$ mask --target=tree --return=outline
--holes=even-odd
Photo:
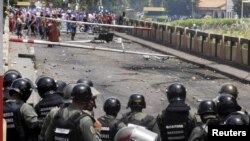
[[[242,0],[233,0],[234,6],[233,8],[236,13],[240,16],[241,16],[242,2]],[[250,3],[245,3],[243,4],[243,8],[244,12],[243,10],[243,16],[245,17],[249,17],[250,11]]]

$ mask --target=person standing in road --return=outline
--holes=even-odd
[[[89,86],[82,84],[79,84],[75,85],[72,91],[73,101],[69,106],[60,108],[53,116],[52,114],[52,121],[49,125],[45,133],[45,140],[48,141],[57,141],[61,140],[74,141],[101,141],[100,137],[100,133],[99,131],[101,127],[101,123],[92,116],[90,111],[92,111],[95,103]]]
[[[30,96],[32,92],[32,85],[28,79],[22,78],[21,78],[14,80],[10,88],[9,93],[11,97],[11,98],[4,102],[3,109],[3,117],[6,119],[7,123],[7,141],[37,141],[37,137],[40,131],[41,123],[38,119],[38,117],[35,111],[32,106],[26,103],[27,100]]]
[[[154,133],[159,133],[159,129],[156,123],[156,121],[154,117],[145,113],[142,112],[143,109],[146,108],[146,104],[144,96],[140,94],[132,94],[129,99],[127,106],[127,108],[130,108],[131,110],[131,111],[122,115],[121,121],[125,123],[127,126],[129,123],[132,124],[139,125],[144,127],[151,131],[156,132]]]
[[[120,101],[116,98],[108,98],[105,102],[103,108],[106,114],[107,115],[102,116],[99,118],[98,119],[101,123],[102,124],[101,133],[101,137],[102,141],[114,141],[114,138],[119,129],[126,126],[126,125],[121,123],[117,118],[116,120],[117,115],[119,112],[121,108],[121,106]]]
[[[196,119],[190,112],[190,106],[189,106],[185,103],[186,95],[186,89],[183,85],[178,83],[174,83],[169,86],[166,91],[167,99],[168,97],[169,104],[166,109],[161,112],[158,116],[157,119],[157,123],[160,129],[160,132],[162,141],[174,140],[177,141],[184,141],[188,140],[189,137],[192,130],[196,125]]]
[[[41,78],[40,76],[36,82],[38,93],[42,99],[42,100],[38,102],[35,106],[35,109],[38,115],[39,119],[43,121],[46,116],[50,111],[52,108],[59,107],[62,103],[63,105],[62,98],[59,94],[56,93],[57,87],[55,80],[53,78],[46,76],[42,76]]]
[[[208,129],[208,125],[220,125],[220,121],[219,119],[217,107],[214,101],[210,100],[203,100],[205,101],[201,101],[198,107],[198,115],[200,116],[201,122],[193,129],[189,138],[188,141],[207,141],[208,139],[207,140]]]

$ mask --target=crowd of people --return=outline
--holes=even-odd
[[[93,108],[97,108],[95,101],[100,93],[95,89],[92,81],[87,79],[80,79],[73,83],[69,83],[62,81],[57,81],[52,77],[44,75],[39,76],[34,83],[29,78],[23,78],[21,73],[16,70],[8,70],[4,75],[4,97],[3,116],[7,123],[7,141],[87,141],[129,141],[132,139],[135,141],[167,141],[171,140],[186,141],[203,141],[207,140],[208,133],[207,129],[209,125],[249,125],[249,116],[246,110],[237,103],[238,92],[237,87],[231,84],[226,84],[222,86],[216,98],[209,100],[204,100],[200,102],[197,110],[200,120],[197,120],[194,114],[190,112],[191,108],[186,102],[186,90],[185,86],[179,83],[173,83],[166,88],[166,94],[169,104],[157,117],[147,114],[142,110],[146,108],[146,99],[143,94],[135,93],[130,95],[127,105],[130,111],[123,114],[121,118],[117,118],[121,108],[121,103],[118,98],[112,97],[105,100],[103,108],[106,114],[100,117],[95,117]],[[31,105],[26,102],[34,90],[36,89],[41,99],[36,105]]]
[[[106,11],[99,12],[95,11],[91,13],[86,10],[78,10],[64,9],[56,8],[52,9],[48,8],[44,8],[43,10],[31,9],[27,9],[21,8],[17,9],[13,8],[9,8],[8,12],[9,22],[9,29],[10,33],[15,34],[20,38],[28,36],[47,40],[54,42],[59,42],[60,30],[64,29],[67,33],[71,33],[71,39],[74,40],[75,34],[78,27],[83,27],[83,31],[86,32],[90,29],[90,25],[86,24],[77,24],[73,22],[59,21],[64,20],[79,22],[89,22],[93,23],[112,24],[121,24],[125,17],[125,13],[118,17],[112,12]]]

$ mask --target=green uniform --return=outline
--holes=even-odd
[[[205,125],[202,125],[195,127],[192,131],[188,140],[189,141],[207,141],[207,126]]]
[[[159,134],[160,133],[159,131],[158,124],[157,126],[156,121],[154,117],[142,112],[130,112],[125,114],[124,114],[122,118],[122,120],[125,124],[129,124],[129,123],[138,125],[146,127],[147,129],[154,132]]]
[[[101,137],[103,141],[113,141],[115,136],[119,129],[124,128],[122,127],[126,127],[126,125],[122,122],[119,120],[115,118],[117,117],[110,115],[105,115],[98,118],[98,121],[102,124],[101,133]]]
[[[30,105],[26,103],[24,103],[20,100],[10,99],[4,102],[4,111],[8,110],[7,109],[6,105],[11,105],[11,103],[22,103],[20,109],[20,114],[16,115],[19,116],[19,115],[22,116],[18,118],[22,119],[24,120],[19,121],[15,121],[19,124],[24,128],[20,130],[25,130],[24,133],[26,137],[27,138],[32,139],[36,139],[40,131],[41,123],[38,119],[38,116],[35,111],[33,107]],[[9,117],[4,117],[7,118]],[[23,135],[18,135],[21,136]],[[5,115],[5,112],[4,113]],[[7,113],[6,114],[7,116]]]
[[[91,112],[90,112],[86,110],[82,111],[89,115],[84,117],[80,119],[79,123],[78,128],[75,128],[80,130],[78,133],[79,141],[101,141],[100,136],[99,130],[94,129],[93,125],[94,123],[91,117]],[[54,109],[56,110],[51,110],[53,111],[49,113],[46,118],[43,126],[43,130],[40,135],[40,136],[42,140],[42,136],[45,135],[45,140],[48,141],[53,141],[54,139],[54,131],[55,129],[54,118],[57,114],[58,109]],[[75,106],[72,104],[71,104],[63,110],[63,118],[66,119],[67,119],[77,112],[79,109]],[[46,128],[47,125],[47,128],[45,132],[44,129],[45,128]]]
[[[51,110],[47,115],[44,120],[43,123],[40,134],[38,137],[38,140],[41,141],[45,141],[45,133],[49,125],[51,124],[53,123],[51,123],[54,116],[55,116],[59,109],[59,107],[56,107],[52,109]]]

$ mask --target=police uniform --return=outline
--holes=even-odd
[[[120,128],[121,130],[121,128],[126,126],[125,124],[116,119],[117,118],[111,115],[105,115],[98,118],[98,119],[102,125],[101,130],[101,137],[102,141],[113,141],[116,133],[117,133]]]
[[[8,129],[7,130],[7,141],[19,141],[31,139],[31,140],[36,138],[40,131],[40,123],[37,117],[37,115],[33,107],[26,103],[20,100],[10,99],[4,102],[4,111],[3,116],[6,120]]]
[[[83,112],[87,114],[80,119],[78,124],[76,125],[77,127],[75,128],[76,130],[74,138],[74,141],[100,141],[100,134],[98,130],[93,127],[94,121],[93,117],[91,116],[91,112],[87,111],[88,110],[83,110]],[[45,140],[48,141],[53,141],[59,139],[57,140],[64,138],[62,139],[68,138],[67,135],[61,135],[69,133],[65,130],[63,130],[67,132],[64,132],[57,127],[56,119],[59,112],[62,108],[61,108],[56,112],[52,112],[46,117],[51,117],[51,119],[52,119],[45,132]],[[70,104],[68,107],[64,108],[62,113],[63,113],[61,118],[66,119],[68,119],[73,115],[78,112],[79,112],[79,110],[74,104]],[[46,119],[43,126],[47,126],[45,124],[48,124]]]
[[[63,104],[63,98],[61,96],[54,92],[54,93],[45,94],[44,98],[36,104],[35,109],[38,115],[38,118],[43,121],[46,116],[50,111],[50,110]]]
[[[51,124],[53,123],[51,123],[53,118],[56,114],[60,108],[58,107],[56,107],[52,109],[51,110],[44,119],[40,134],[39,133],[38,140],[41,141],[46,141],[45,138],[45,133],[49,125]]]
[[[199,126],[198,126],[193,129],[188,140],[189,141],[207,141],[207,135],[208,131],[206,130],[208,130],[206,125],[204,124]]]
[[[132,111],[134,112],[129,112],[123,115],[122,120],[125,124],[129,124],[129,123],[142,126],[146,127],[147,129],[156,133],[159,133],[159,129],[157,123],[156,125],[156,121],[154,117],[145,113],[136,111]]]
[[[175,101],[177,102],[170,103],[170,105],[158,115],[157,119],[157,123],[159,127],[161,136],[161,138],[163,141],[170,140],[174,140],[183,141],[188,139],[190,134],[192,130],[196,125],[197,120],[196,120],[195,116],[194,116],[189,112],[190,108],[190,107],[183,102],[181,101]],[[179,106],[179,107],[177,106],[178,104]]]

